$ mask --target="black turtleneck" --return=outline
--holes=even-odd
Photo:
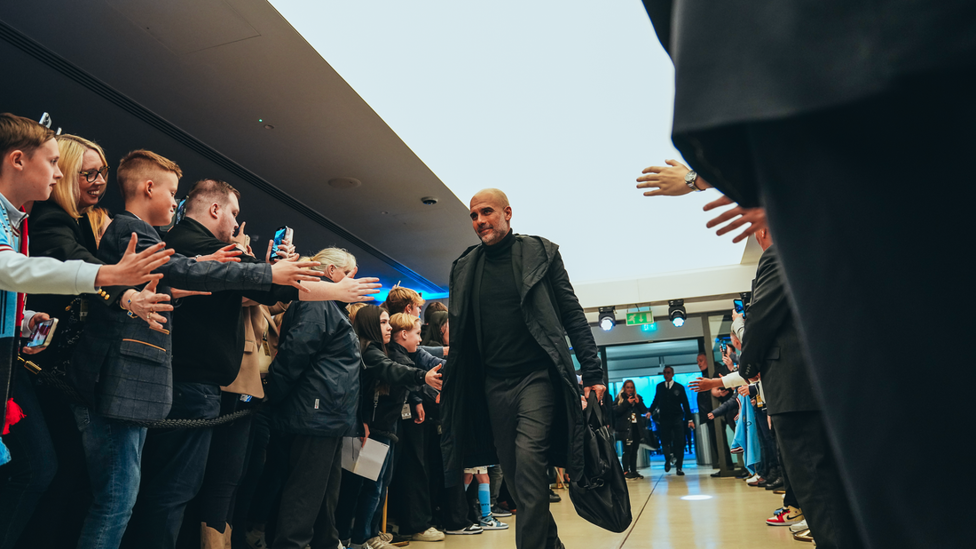
[[[530,333],[526,324],[520,302],[519,281],[515,280],[512,256],[512,247],[516,240],[514,232],[510,231],[500,242],[491,246],[483,246],[485,256],[479,296],[482,354],[486,374],[495,377],[521,377],[531,372],[548,368],[552,361]]]

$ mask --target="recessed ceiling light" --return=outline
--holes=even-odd
[[[274,126],[270,124],[266,124],[262,127],[267,130],[271,130],[274,129]]]
[[[339,189],[348,189],[357,187],[361,185],[361,181],[354,178],[342,177],[337,178],[333,178],[328,181],[328,185],[334,188]]]
[[[439,198],[427,196],[429,197],[425,197],[421,198],[422,203],[425,205],[434,205],[438,203],[438,199]]]

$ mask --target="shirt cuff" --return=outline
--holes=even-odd
[[[29,326],[31,320],[36,313],[35,311],[25,310],[24,315],[23,321],[21,327],[21,338],[29,338],[31,333]]]
[[[732,388],[747,384],[738,372],[734,372],[726,376],[721,377],[723,384],[724,388]]]
[[[79,265],[75,279],[75,293],[97,293],[98,289],[95,284],[95,282],[99,269],[102,265],[79,261]]]

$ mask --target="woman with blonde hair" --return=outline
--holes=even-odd
[[[88,473],[79,432],[67,400],[58,390],[49,385],[32,385],[33,395],[23,395],[25,411],[43,419],[30,435],[44,450],[41,458],[32,461],[29,477],[17,481],[25,490],[14,513],[0,513],[0,548],[11,546],[21,536],[20,545],[40,548],[76,546],[90,491],[87,486]],[[29,205],[29,250],[32,257],[51,257],[62,261],[79,260],[94,264],[104,264],[96,257],[99,226],[91,224],[85,213],[98,203],[105,191],[108,166],[105,154],[99,145],[79,136],[61,135],[56,137],[59,149],[58,167],[64,175],[56,184],[49,200]],[[169,296],[127,287],[108,287],[86,298],[62,295],[29,295],[28,300],[31,310],[42,311],[59,320],[52,347],[30,358],[47,371],[63,370],[73,348],[69,343],[80,334],[84,309],[88,307],[122,306],[145,321],[155,311],[173,310],[168,303]],[[51,529],[49,519],[61,527]],[[35,507],[44,511],[32,517]],[[3,493],[4,497],[15,498],[17,494]]]

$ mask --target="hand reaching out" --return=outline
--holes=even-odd
[[[239,256],[243,253],[241,249],[237,248],[235,244],[230,244],[211,254],[203,256],[197,256],[196,259],[198,262],[207,261],[217,261],[221,263],[234,262],[240,262]]]
[[[128,246],[121,260],[115,265],[102,265],[98,270],[95,280],[95,286],[134,286],[162,278],[163,274],[152,274],[154,270],[166,263],[176,250],[170,249],[164,249],[165,243],[161,242],[147,248],[140,253],[135,252],[138,241],[137,233],[132,233]]]
[[[440,372],[442,365],[438,365],[428,370],[425,376],[425,382],[430,386],[439,391],[442,389],[442,375]]]
[[[313,261],[279,261],[272,266],[272,283],[278,285],[290,285],[296,287],[302,292],[310,292],[309,288],[302,286],[301,282],[305,281],[310,282],[318,282],[324,274],[323,272],[310,269],[321,264]]]
[[[711,228],[729,222],[715,233],[719,236],[726,234],[748,224],[732,241],[738,243],[753,234],[768,227],[764,208],[745,208],[737,205],[707,222],[706,227]],[[716,208],[734,204],[732,200],[724,195],[702,207],[704,211],[710,211]]]
[[[679,196],[693,192],[684,180],[686,174],[691,171],[688,167],[678,161],[669,159],[665,161],[668,166],[653,166],[646,168],[641,173],[646,174],[638,178],[637,188],[651,188],[656,190],[647,191],[642,194],[646,196]],[[695,184],[701,189],[711,187],[700,176]]]
[[[693,380],[689,384],[689,388],[696,392],[701,392],[710,391],[712,388],[723,387],[722,379],[712,379],[699,377]]]
[[[170,296],[163,293],[156,293],[158,280],[153,280],[140,291],[132,289],[126,291],[122,298],[125,309],[143,320],[148,322],[151,329],[163,330],[162,324],[166,322],[166,318],[157,313],[173,310],[173,306],[169,304]]]

